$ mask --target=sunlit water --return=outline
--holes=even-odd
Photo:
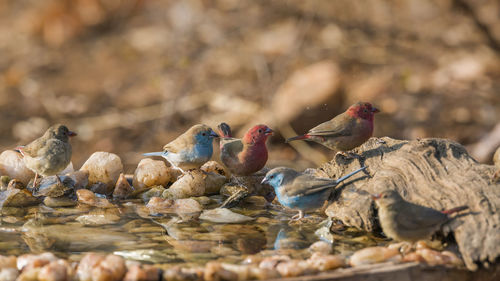
[[[95,252],[114,253],[128,259],[157,264],[203,264],[210,260],[218,260],[234,263],[241,263],[248,255],[255,254],[267,255],[284,254],[299,258],[307,258],[311,253],[306,249],[313,243],[321,240],[331,242],[334,252],[347,255],[360,248],[386,243],[383,239],[351,228],[335,225],[328,230],[331,224],[324,215],[317,213],[308,215],[301,223],[290,223],[290,219],[295,213],[273,204],[261,205],[248,202],[230,210],[255,218],[251,222],[226,224],[222,223],[214,223],[198,219],[180,218],[174,215],[153,216],[146,212],[144,205],[139,199],[119,203],[117,208],[100,209],[83,205],[70,208],[50,208],[43,205],[33,207],[19,208],[6,207],[2,209],[2,219],[0,227],[0,255],[17,255],[50,251],[61,257],[77,260],[86,252]],[[98,225],[84,225],[90,223],[83,215],[91,213],[99,217]],[[211,204],[203,206],[206,209],[216,208],[221,196],[214,196]]]

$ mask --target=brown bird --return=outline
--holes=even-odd
[[[31,142],[30,144],[16,148],[23,156],[24,164],[30,169],[35,172],[34,186],[36,186],[38,175],[46,176],[55,175],[66,168],[70,163],[72,152],[71,144],[69,142],[69,137],[76,136],[77,134],[71,131],[65,126],[60,124],[56,124],[47,129],[43,136]]]
[[[369,103],[359,102],[352,105],[343,113],[326,122],[322,123],[308,131],[308,133],[287,139],[286,142],[297,140],[302,140],[313,141],[323,145],[332,150],[344,152],[351,150],[361,145],[369,139],[373,133],[373,128],[374,114],[380,111]]]
[[[441,211],[411,203],[403,199],[398,192],[391,190],[386,190],[377,195],[372,195],[378,207],[378,211],[379,221],[383,231],[387,236],[397,241],[415,242],[419,240],[430,238],[433,233],[440,229],[441,226],[451,220],[451,214],[467,209],[467,206],[461,206],[449,210]]]

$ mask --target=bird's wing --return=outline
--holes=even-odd
[[[310,175],[300,175],[294,179],[291,183],[285,185],[285,193],[289,196],[304,195],[308,195],[316,193],[322,191],[326,189],[335,187],[337,184],[335,180],[316,178]]]
[[[426,228],[440,225],[446,221],[448,217],[440,212],[436,210],[426,207],[407,202],[402,208],[406,209],[407,211],[398,213],[396,219],[399,225],[409,230],[422,228]],[[408,213],[411,214],[411,218],[407,217]]]
[[[27,155],[34,158],[40,156],[44,154],[46,149],[43,148],[47,146],[47,141],[50,139],[47,139],[42,137],[33,141],[27,145],[22,148],[23,154]]]
[[[228,138],[223,138],[225,139],[221,139],[222,145],[222,149],[221,153],[228,153],[226,154],[232,157],[235,157],[243,150],[244,146],[241,140],[242,139]]]
[[[185,133],[184,133],[169,143],[165,145],[164,144],[163,150],[166,151],[174,153],[178,153],[183,150],[190,147],[190,146],[194,145],[194,137],[190,136]]]
[[[344,113],[335,117],[331,120],[324,122],[313,128],[307,133],[308,135],[319,136],[337,137],[338,136],[348,136],[352,134],[352,130],[356,122],[356,120],[348,115]]]

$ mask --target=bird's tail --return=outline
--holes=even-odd
[[[167,152],[163,152],[165,151],[161,152],[155,152],[143,153],[143,156],[165,156]]]
[[[338,184],[345,180],[362,171],[366,169],[368,167],[364,166],[360,168],[340,178],[336,180],[337,185]]]
[[[290,138],[285,141],[286,143],[297,140],[301,140],[308,139],[309,137],[309,135],[305,134],[303,135],[301,135]]]
[[[447,215],[462,211],[463,210],[465,210],[469,208],[468,206],[458,206],[460,207],[456,207],[448,210],[440,211],[444,214],[449,214]]]
[[[231,138],[232,136],[232,134],[230,126],[226,123],[223,122],[216,127],[218,127],[219,135],[224,138]]]

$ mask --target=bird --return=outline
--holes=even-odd
[[[377,108],[373,107],[370,103],[364,102],[357,102],[349,107],[345,112],[338,115],[332,119],[321,124],[311,129],[305,134],[293,137],[286,140],[287,143],[292,141],[299,140],[313,141],[333,150],[340,152],[345,152],[353,149],[361,145],[369,139],[373,135],[374,121],[374,114],[380,112]]]
[[[242,139],[233,138],[231,132],[229,125],[225,123],[221,123],[218,127],[221,138],[220,141],[220,158],[223,163],[233,175],[242,176],[248,176],[262,169],[266,164],[268,157],[268,153],[266,145],[266,141],[269,136],[273,134],[273,130],[265,125],[257,125],[251,128],[247,131]]]
[[[269,171],[264,178],[261,183],[270,185],[274,188],[277,198],[281,205],[292,209],[296,209],[300,212],[292,217],[292,221],[298,221],[304,217],[304,212],[320,208],[328,198],[335,187],[343,181],[360,172],[366,169],[366,165],[336,180],[335,179],[315,177],[315,176],[298,172],[293,169],[286,167],[281,167],[275,168]]]
[[[394,240],[404,242],[415,242],[419,240],[430,238],[432,234],[441,228],[441,226],[451,220],[451,214],[467,209],[467,206],[462,206],[443,211],[439,211],[434,209],[419,205],[404,200],[397,191],[388,189],[378,194],[372,196],[378,207],[379,222],[385,235]]]
[[[69,130],[65,125],[55,124],[47,129],[45,133],[39,138],[24,146],[20,146],[15,149],[21,153],[26,167],[35,172],[35,177],[33,182],[33,186],[36,186],[37,180],[39,175],[44,176],[48,176],[55,175],[65,169],[70,164],[72,153],[72,148],[68,138],[78,135],[76,133]]]
[[[213,138],[220,137],[209,126],[202,124],[197,124],[188,129],[188,130],[163,147],[163,151],[159,152],[151,152],[142,154],[145,156],[160,156],[166,159],[170,163],[172,167],[180,171],[184,174],[186,170],[196,169],[199,168],[211,158],[213,153]]]

